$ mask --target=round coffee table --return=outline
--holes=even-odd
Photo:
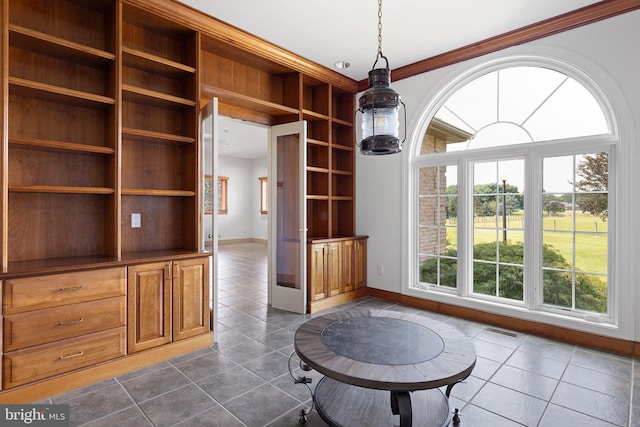
[[[326,376],[318,383],[314,396],[315,403],[321,417],[332,426],[352,426],[364,423],[371,426],[393,426],[395,414],[400,416],[400,426],[439,426],[448,424],[450,417],[448,398],[452,387],[470,375],[475,365],[476,357],[475,349],[470,339],[450,325],[417,315],[385,310],[362,310],[354,309],[319,316],[301,325],[296,332],[294,342],[295,350],[302,362]],[[445,394],[438,387],[447,386]]]

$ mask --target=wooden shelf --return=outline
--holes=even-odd
[[[329,169],[327,168],[323,168],[317,167],[307,166],[307,172],[322,173],[328,174],[329,173]]]
[[[17,25],[11,24],[9,26],[10,45],[20,49],[37,52],[42,54],[80,63],[88,63],[94,66],[101,66],[115,61],[115,55],[112,53],[46,34]]]
[[[354,147],[353,146],[349,146],[341,145],[337,143],[334,142],[332,145],[332,150],[339,150],[347,152],[352,152],[354,151]]]
[[[122,128],[122,134],[133,139],[138,139],[144,141],[151,141],[162,142],[194,144],[196,138],[165,133],[142,129],[128,128]]]
[[[333,169],[331,172],[335,175],[349,176],[353,176],[353,173],[350,171]]]
[[[307,143],[309,144],[322,146],[327,147],[329,146],[329,143],[325,141],[316,140],[311,138],[307,138]]]
[[[153,54],[127,47],[122,48],[124,65],[150,72],[156,73],[173,78],[177,78],[189,75],[195,74],[196,70],[194,67],[170,60]]]
[[[338,125],[348,127],[353,127],[353,123],[349,121],[347,121],[337,118],[333,117],[332,119],[332,123]]]
[[[46,193],[69,194],[82,194],[105,195],[114,194],[115,190],[111,188],[99,187],[84,187],[62,186],[40,185],[9,185],[9,191],[19,193]]]
[[[44,140],[35,138],[17,137],[9,137],[9,143],[17,145],[29,146],[37,148],[65,151],[72,151],[86,153],[108,155],[114,154],[115,150],[109,147],[100,146],[57,141]]]
[[[305,120],[312,121],[321,121],[325,120],[327,121],[329,120],[329,116],[309,110],[305,109],[302,110],[303,117]]]
[[[144,104],[155,105],[166,105],[178,107],[193,107],[197,104],[195,101],[155,91],[134,86],[126,84],[122,84],[123,92],[123,99],[126,100]]]
[[[329,200],[329,196],[325,195],[309,195],[309,193],[306,197],[307,200],[314,200],[327,201]]]
[[[140,189],[128,188],[126,189],[122,189],[122,195],[131,196],[154,196],[177,197],[191,197],[195,195],[195,191],[181,190],[173,190],[151,189]]]
[[[287,116],[300,114],[298,109],[289,107],[264,100],[236,93],[231,91],[202,84],[201,87],[201,92],[211,97],[217,97],[220,103],[229,105],[235,107],[258,111],[273,116]]]
[[[28,80],[14,77],[9,77],[10,91],[15,89],[15,93],[22,96],[42,99],[57,102],[67,102],[71,104],[85,106],[107,106],[115,104],[115,99],[90,93],[60,87],[43,83]]]

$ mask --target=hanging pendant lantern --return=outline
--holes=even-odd
[[[391,78],[388,60],[382,53],[382,26],[381,22],[382,12],[382,0],[378,0],[378,53],[372,68],[369,72],[369,87],[362,95],[359,100],[359,108],[356,113],[361,112],[362,116],[361,128],[362,134],[362,139],[358,145],[364,155],[381,155],[401,152],[404,139],[400,139],[400,129],[399,111],[401,105],[404,113],[404,126],[406,130],[406,110],[399,94],[390,87]],[[384,59],[386,68],[375,68],[380,59]]]

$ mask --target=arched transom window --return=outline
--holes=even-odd
[[[616,142],[611,130],[609,114],[596,90],[567,73],[545,67],[514,66],[491,71],[456,87],[443,99],[429,123],[413,161],[415,177],[414,257],[414,274],[411,286],[416,289],[447,292],[467,298],[604,321],[612,319],[610,268],[612,264],[610,246],[612,201],[608,172],[613,166],[612,148]]]

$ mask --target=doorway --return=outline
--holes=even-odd
[[[267,242],[268,236],[268,214],[260,208],[260,178],[268,176],[268,127],[233,119],[223,116],[218,117],[218,160],[217,171],[214,175],[212,131],[205,122],[204,137],[204,175],[212,179],[213,185],[218,185],[218,177],[226,178],[226,213],[218,213],[217,239],[219,245],[250,241]],[[212,213],[205,212],[203,231],[205,242],[205,247],[210,248],[213,240]]]
[[[232,284],[246,267],[240,267],[234,254],[247,252],[247,247],[256,260],[266,260],[268,252],[268,215],[260,212],[260,177],[268,177],[268,127],[262,126],[217,115],[217,103],[212,100],[202,112],[203,175],[205,176],[205,206],[203,214],[202,236],[204,249],[212,252],[211,286],[212,327],[216,328],[219,303],[224,305],[224,300],[218,301],[218,295],[224,296],[224,287]],[[226,213],[219,213],[218,176],[226,178]],[[256,277],[256,282],[266,287],[267,273],[259,268],[251,273]],[[256,296],[263,291],[254,288],[252,295]],[[213,156],[214,144],[217,148],[217,156]],[[267,304],[266,289],[263,303]],[[223,252],[229,256],[218,256]]]

